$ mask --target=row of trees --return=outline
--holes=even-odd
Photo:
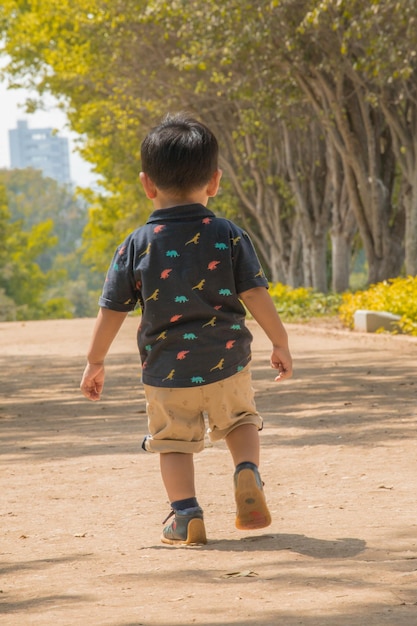
[[[93,291],[100,286],[101,278],[96,276],[82,264],[82,232],[87,220],[87,207],[85,202],[76,196],[71,189],[49,178],[44,178],[39,170],[26,169],[22,170],[0,170],[0,321],[18,319],[35,319],[94,315],[97,308],[97,294]]]
[[[374,283],[402,273],[417,275],[417,32],[414,0],[260,0],[255,3],[248,0],[148,0],[39,0],[35,3],[6,0],[0,8],[0,30],[10,61],[5,72],[12,82],[56,95],[68,116],[70,126],[85,139],[81,150],[103,180],[104,195],[98,197],[85,232],[91,263],[103,270],[108,262],[108,252],[125,233],[143,220],[148,207],[138,192],[139,145],[148,128],[169,110],[188,109],[212,126],[221,142],[224,185],[215,205],[218,210],[241,221],[253,238],[272,279],[294,286],[311,286],[322,292],[347,290],[353,253],[363,248],[368,266],[368,281]]]

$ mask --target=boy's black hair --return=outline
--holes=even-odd
[[[202,187],[207,184],[218,167],[218,145],[217,140],[211,130],[202,123],[185,113],[168,114],[159,125],[151,130],[142,143],[141,150],[142,169],[150,178],[156,186],[162,190],[172,190],[178,192],[187,192]]]

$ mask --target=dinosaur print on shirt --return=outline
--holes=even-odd
[[[216,316],[212,317],[207,323],[203,324],[202,328],[209,326],[214,327],[216,324]]]
[[[155,289],[155,291],[144,301],[147,302],[151,300],[155,300],[154,301],[158,300],[159,291],[160,291],[159,289]]]
[[[217,369],[223,369],[223,367],[225,359],[223,357],[215,366],[210,369],[210,373],[211,372]]]
[[[146,248],[139,256],[139,258],[143,256],[148,255],[150,252],[151,246],[151,242],[149,242],[148,246]]]
[[[163,380],[163,381],[172,380],[174,378],[175,370],[176,369],[172,369],[169,373],[168,376],[166,376]]]
[[[200,376],[194,376],[191,378],[191,382],[197,384],[203,384],[205,382],[204,379]]]
[[[199,243],[200,236],[200,232],[199,232],[195,234],[190,240],[185,243],[186,246],[192,243],[196,245]]]
[[[203,288],[206,281],[204,280],[206,279],[202,279],[201,281],[194,286],[193,285],[192,290],[194,290],[196,289],[201,291]]]

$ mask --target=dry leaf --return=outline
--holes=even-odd
[[[248,570],[243,570],[245,571],[237,572],[232,572],[222,575],[222,578],[243,577],[255,577],[259,575],[255,572]]]

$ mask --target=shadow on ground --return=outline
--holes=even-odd
[[[274,383],[274,375],[265,358],[254,360],[253,373],[258,409],[265,419],[264,446],[284,445],[288,446],[339,445],[342,435],[344,445],[373,446],[385,441],[413,436],[415,431],[414,416],[417,394],[417,382],[407,360],[390,363],[389,373],[384,363],[380,362],[376,348],[372,367],[361,364],[361,350],[343,349],[343,361],[340,350],[336,348],[320,357],[308,355],[297,359],[294,378],[283,383]],[[78,389],[83,366],[79,358],[40,360],[36,358],[15,357],[11,359],[0,359],[0,382],[3,394],[0,404],[1,440],[4,453],[12,456],[24,454],[38,457],[62,457],[113,453],[115,448],[122,454],[135,452],[147,428],[143,390],[140,381],[140,371],[137,355],[113,356],[108,370],[102,402],[92,404],[82,396]],[[369,361],[369,348],[363,354]]]

